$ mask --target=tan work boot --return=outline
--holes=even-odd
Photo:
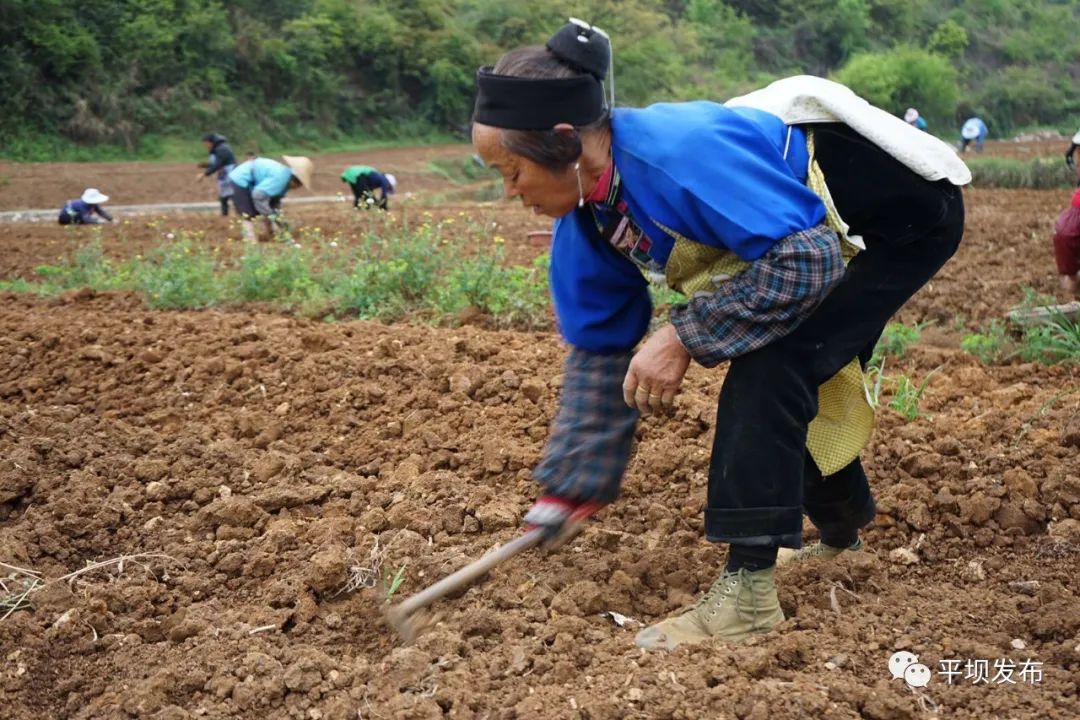
[[[807,561],[814,559],[830,560],[834,559],[845,551],[860,551],[863,547],[863,540],[859,537],[852,545],[845,547],[836,547],[825,544],[820,541],[804,547],[798,550],[792,550],[788,548],[781,548],[778,554],[776,566],[780,566]]]
[[[775,567],[757,571],[741,570],[734,572],[725,572],[690,610],[644,629],[637,634],[634,642],[641,648],[671,650],[683,644],[694,644],[713,639],[722,639],[738,643],[753,634],[767,631],[785,619],[778,601],[774,578]]]

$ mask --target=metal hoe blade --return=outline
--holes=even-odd
[[[508,543],[492,550],[485,555],[387,610],[386,615],[389,624],[408,642],[413,642],[419,630],[419,625],[416,621],[416,614],[436,601],[456,590],[467,586],[499,564],[519,554],[540,544],[545,537],[546,531],[543,527],[533,527]]]

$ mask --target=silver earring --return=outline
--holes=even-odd
[[[576,161],[574,166],[579,192],[579,201],[578,206],[579,208],[583,207],[584,203],[584,197],[582,184],[580,176],[580,164]]]

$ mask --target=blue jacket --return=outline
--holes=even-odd
[[[68,201],[59,213],[60,221],[65,224],[71,223],[86,224],[93,224],[98,222],[94,215],[97,215],[106,220],[112,220],[112,216],[103,208],[99,205],[95,205],[89,204],[80,199],[74,199]]]
[[[289,167],[281,163],[265,158],[258,158],[242,163],[230,172],[228,177],[231,183],[237,187],[248,189],[253,193],[259,191],[272,198],[279,198],[285,196],[288,191],[292,173]]]
[[[384,196],[390,195],[394,193],[394,189],[387,178],[381,173],[377,171],[373,171],[371,174],[371,179],[378,184]]]
[[[663,267],[675,242],[661,225],[691,240],[714,247],[726,248],[748,262],[758,259],[778,241],[791,234],[814,227],[824,221],[825,209],[820,199],[805,185],[808,159],[805,132],[766,112],[748,108],[730,109],[712,102],[658,104],[642,109],[615,109],[612,118],[612,158],[621,177],[622,197],[631,216],[652,243],[648,254],[657,267]],[[637,265],[603,241],[589,206],[575,210],[555,222],[549,277],[560,331],[569,344],[593,352],[609,354],[630,351],[644,335],[652,313],[646,280]]]

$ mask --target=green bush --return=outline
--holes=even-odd
[[[1080,109],[1073,87],[1080,50],[1075,4],[1052,0],[960,0],[943,4],[894,0],[776,0],[769,2],[718,0],[635,0],[538,3],[525,0],[311,0],[306,2],[191,0],[116,0],[104,2],[6,0],[0,25],[0,153],[17,159],[94,159],[171,154],[170,142],[183,137],[192,159],[200,154],[197,137],[211,128],[228,134],[239,148],[325,149],[346,140],[411,139],[462,132],[473,110],[475,69],[519,45],[540,44],[572,13],[609,30],[613,39],[619,104],[642,105],[657,101],[705,98],[719,100],[753,89],[773,78],[803,72],[826,76],[837,71],[878,104],[896,113],[913,104],[938,128],[954,136],[957,70],[965,97],[998,136],[1034,121],[1073,125]]]
[[[105,255],[100,238],[100,233],[95,233],[95,237],[87,244],[78,247],[70,253],[66,265],[43,265],[35,268],[35,274],[43,278],[46,285],[54,287],[59,291],[85,287],[103,290],[117,289],[122,287],[122,274],[118,273],[112,262]]]
[[[1016,335],[1010,335],[1004,323],[994,320],[981,332],[965,336],[961,343],[961,350],[973,355],[985,364],[1001,364],[1017,358],[1025,362],[1036,362],[1044,364],[1072,364],[1080,362],[1080,326],[1060,314],[1040,323],[1024,326],[1018,330]]]
[[[855,56],[835,74],[835,79],[844,84],[876,106],[899,115],[909,106],[916,107],[929,123],[931,132],[941,126],[951,128],[959,91],[957,70],[945,57],[911,46],[900,46],[889,51],[861,53]]]
[[[998,364],[1006,361],[1011,355],[1011,342],[1004,325],[1001,321],[993,320],[982,332],[966,335],[961,342],[961,349],[965,352],[974,356],[985,364]]]
[[[1080,326],[1059,315],[1045,322],[1025,328],[1021,340],[1015,354],[1023,361],[1047,364],[1072,363],[1080,362]]]
[[[155,249],[145,261],[137,266],[134,275],[134,285],[144,296],[149,306],[158,309],[197,309],[221,303],[224,296],[223,287],[217,274],[217,263],[211,255],[193,245],[190,239],[184,239],[178,242]]]
[[[928,46],[929,51],[954,60],[960,58],[969,43],[969,37],[964,27],[952,19],[948,19],[936,28],[929,39]]]
[[[999,136],[1009,133],[1017,127],[1051,123],[1076,112],[1077,106],[1071,79],[1052,75],[1037,67],[1007,67],[989,77],[975,88],[974,102],[981,110],[983,118]]]
[[[910,326],[899,323],[889,323],[885,328],[875,347],[872,357],[868,364],[872,366],[879,366],[883,357],[887,355],[892,355],[898,358],[903,358],[909,346],[919,341],[924,324],[917,324]]]
[[[269,248],[258,245],[248,247],[240,259],[236,269],[228,274],[230,298],[241,301],[304,300],[309,296],[315,284],[312,274],[310,251],[290,245]]]
[[[547,275],[548,255],[541,256],[529,267],[516,266],[507,268],[502,262],[502,252],[497,250],[463,260],[447,277],[437,296],[436,303],[440,311],[447,314],[458,313],[468,308],[474,308],[496,319],[499,324],[532,327],[547,323],[549,306]]]

